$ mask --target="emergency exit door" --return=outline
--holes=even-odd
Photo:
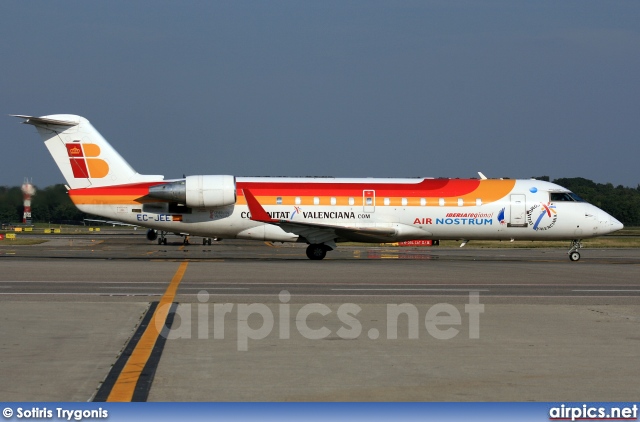
[[[375,212],[375,191],[373,190],[363,190],[363,211],[367,213],[371,213]]]

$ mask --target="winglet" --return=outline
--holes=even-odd
[[[249,209],[251,216],[251,220],[256,221],[269,223],[272,222],[277,222],[277,220],[271,218],[253,195],[248,189],[243,189],[243,193],[246,199]]]

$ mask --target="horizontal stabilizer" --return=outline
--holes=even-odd
[[[63,126],[78,126],[79,122],[68,121],[51,119],[47,118],[30,116],[24,115],[11,115],[9,116],[26,119],[23,123],[26,124],[30,124],[36,126],[56,125]]]

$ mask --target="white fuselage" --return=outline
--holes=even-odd
[[[395,241],[425,239],[460,239],[545,240],[590,238],[618,230],[623,226],[617,220],[598,208],[585,202],[565,201],[550,201],[550,192],[568,192],[567,190],[551,183],[535,180],[512,180],[513,188],[501,198],[487,202],[480,196],[471,201],[455,198],[428,198],[421,203],[414,195],[413,205],[407,198],[387,198],[373,193],[371,203],[366,203],[366,198],[352,197],[341,201],[330,195],[312,199],[285,188],[286,194],[269,204],[272,194],[261,204],[273,219],[353,227],[386,227],[395,229],[396,234],[377,241]],[[108,218],[168,232],[185,233],[209,237],[296,242],[300,236],[286,231],[277,226],[253,221],[246,203],[239,201],[234,205],[213,208],[191,209],[189,213],[179,213],[181,221],[176,221],[176,212],[171,212],[162,204],[77,204],[81,210]],[[239,188],[246,183],[284,184],[289,183],[305,183],[305,187],[326,183],[361,184],[365,192],[367,186],[376,183],[406,183],[406,179],[312,179],[237,178]]]

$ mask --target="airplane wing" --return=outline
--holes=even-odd
[[[244,189],[243,192],[247,202],[251,216],[251,220],[270,224],[278,226],[287,232],[292,233],[305,238],[310,244],[333,243],[337,239],[341,239],[351,241],[374,241],[385,242],[389,241],[391,237],[397,234],[395,228],[373,227],[358,227],[301,222],[296,222],[288,220],[280,220],[271,218],[254,196],[248,189]]]
[[[132,224],[125,223],[117,221],[112,221],[93,219],[84,219],[83,221],[93,222],[97,222],[107,224],[116,225],[127,226],[136,227],[140,227],[140,226]]]

